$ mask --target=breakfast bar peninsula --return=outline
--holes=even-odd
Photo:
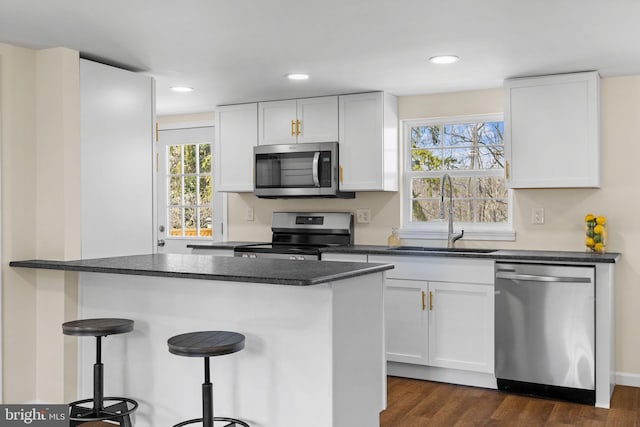
[[[215,413],[241,418],[254,427],[338,427],[379,425],[379,414],[386,406],[386,385],[383,314],[383,273],[393,265],[355,263],[214,257],[203,255],[154,254],[70,261],[31,260],[11,262],[12,267],[47,269],[80,272],[78,318],[121,317],[135,320],[135,330],[125,336],[109,337],[103,356],[105,367],[105,395],[125,395],[136,399],[140,405],[135,415],[135,425],[141,427],[172,425],[201,413],[199,381],[202,375],[200,364],[170,354],[167,350],[167,338],[189,331],[226,330],[245,334],[247,347],[240,353],[215,358],[211,361]],[[94,346],[87,340],[79,340],[78,396],[91,395]]]

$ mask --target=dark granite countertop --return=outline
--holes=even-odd
[[[504,250],[498,249],[492,252],[485,253],[473,252],[465,252],[463,248],[457,248],[458,252],[436,251],[438,250],[421,251],[397,250],[384,245],[350,245],[321,249],[321,252],[372,254],[378,255],[411,256],[454,257],[481,258],[503,260],[509,260],[555,262],[603,263],[616,263],[622,255],[614,252],[601,254],[584,252],[535,250]],[[202,244],[191,244],[186,247],[202,249],[232,249],[236,247],[251,244],[256,244],[256,242],[217,242]]]
[[[168,277],[224,281],[251,282],[284,285],[309,286],[388,270],[394,267],[390,264],[371,264],[347,262],[309,261],[293,261],[278,259],[246,259],[235,257],[214,257],[206,255],[176,254],[155,254],[68,261],[40,260],[12,261],[9,266],[17,267],[71,271]]]
[[[456,252],[447,252],[445,247],[443,251],[431,250],[426,251],[420,250],[400,250],[381,245],[354,245],[350,246],[344,246],[327,248],[322,250],[322,252],[340,253],[355,253],[380,255],[409,256],[454,257],[480,258],[502,260],[538,261],[549,262],[568,262],[591,263],[615,263],[621,258],[621,253],[606,253],[602,254],[582,252],[560,251],[532,250],[496,250],[492,252],[483,253],[477,252],[466,252],[464,248],[456,248]],[[476,249],[470,248],[469,251],[473,251]]]

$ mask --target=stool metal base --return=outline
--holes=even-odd
[[[83,423],[97,421],[104,421],[106,420],[117,421],[119,426],[132,427],[130,416],[138,407],[138,403],[133,399],[122,397],[104,397],[102,400],[102,409],[98,409],[81,405],[89,403],[94,406],[94,399],[90,398],[76,401],[69,403],[71,411],[70,416],[70,427],[74,427]]]
[[[213,420],[215,426],[215,422],[225,422],[227,423],[219,427],[235,427],[239,426],[246,427],[251,427],[243,421],[231,418],[223,417],[214,417]],[[199,423],[203,423],[203,418],[196,419],[185,421],[175,425],[172,427],[182,427],[191,424]]]

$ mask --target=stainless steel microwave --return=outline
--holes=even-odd
[[[338,157],[339,151],[337,142],[328,142],[324,143],[310,143],[271,145],[261,145],[254,147],[254,192],[256,196],[266,198],[319,197],[330,197],[351,198],[355,197],[355,193],[339,192],[339,164]]]

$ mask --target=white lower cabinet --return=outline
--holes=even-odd
[[[437,367],[492,373],[494,368],[493,358],[494,350],[493,324],[494,320],[493,311],[494,301],[493,286],[489,285],[418,281],[414,280],[386,279],[385,286],[386,352],[388,361],[419,364]]]
[[[385,301],[386,347],[387,361],[492,374],[494,370],[494,304],[493,261],[463,258],[379,256],[369,255],[369,262],[394,264],[396,268],[387,272],[385,280]]]
[[[490,373],[494,373],[494,287],[490,285],[435,282],[428,282],[430,299],[428,345],[429,365],[439,367]]]
[[[387,361],[421,364],[428,364],[428,316],[425,310],[426,306],[427,283],[418,281],[409,280],[385,279],[385,321],[386,351]]]

